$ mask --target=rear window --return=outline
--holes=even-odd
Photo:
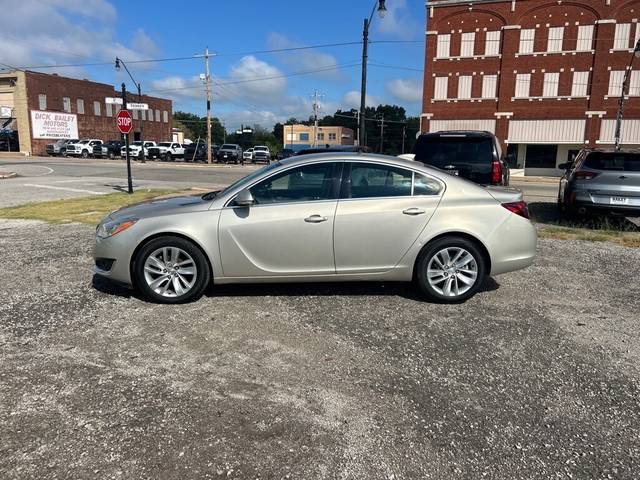
[[[268,148],[266,147],[254,147],[254,151],[268,151]]]
[[[456,164],[460,163],[473,164],[491,163],[493,159],[493,143],[491,138],[483,137],[449,136],[424,136],[418,138],[414,150],[415,156],[415,160],[440,168],[450,164]]]
[[[593,152],[586,157],[584,164],[584,166],[591,169],[600,170],[623,171],[627,171],[640,172],[640,154],[633,153],[597,152]]]
[[[231,150],[236,149],[236,145],[230,144],[225,144],[220,148],[223,149],[227,149]]]

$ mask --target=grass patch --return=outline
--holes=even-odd
[[[640,233],[633,233],[611,230],[587,230],[583,228],[560,227],[550,226],[543,226],[538,229],[539,238],[567,240],[580,240],[594,242],[610,242],[627,247],[640,248]]]
[[[157,197],[175,193],[175,190],[161,189],[151,189],[147,190],[137,190],[131,195],[122,192],[84,197],[35,203],[31,203],[13,207],[9,207],[0,209],[0,218],[13,219],[26,219],[41,220],[55,224],[63,223],[76,222],[96,225],[105,215],[112,211],[128,205],[152,199]]]

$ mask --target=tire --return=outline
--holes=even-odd
[[[209,265],[202,251],[191,242],[183,238],[174,236],[163,236],[150,241],[141,248],[137,254],[132,267],[133,278],[135,285],[145,297],[156,303],[174,304],[190,302],[200,298],[209,283],[211,275]],[[177,252],[178,256],[173,257],[174,263],[179,263],[179,268],[175,269],[171,261],[172,252]],[[179,292],[189,286],[185,292]],[[179,274],[182,267],[182,275]],[[165,255],[170,256],[167,260]],[[188,269],[190,273],[185,273]]]
[[[108,158],[110,159],[114,159],[115,157],[114,153],[110,151],[109,153],[108,151]]]
[[[428,298],[439,303],[457,303],[462,302],[473,296],[483,284],[487,274],[484,256],[474,242],[462,237],[454,236],[446,236],[429,243],[422,252],[416,264],[416,279],[421,290]],[[458,267],[446,262],[446,256],[444,252],[448,253],[450,261],[457,255],[461,254],[457,262],[466,262]],[[451,268],[440,268],[449,266]]]
[[[164,160],[168,162],[171,161],[172,161],[172,156],[170,152],[167,152],[165,155],[165,156]]]
[[[90,153],[86,150],[83,150],[81,154],[81,157],[85,159],[88,158],[89,154]]]

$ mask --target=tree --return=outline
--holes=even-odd
[[[205,139],[207,138],[206,129],[206,117],[200,117],[191,113],[177,111],[173,113],[173,128],[180,128],[184,133],[186,138],[193,140],[198,138]],[[211,126],[212,144],[222,144],[224,137],[224,129],[219,119],[214,116],[211,120]]]

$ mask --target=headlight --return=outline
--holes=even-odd
[[[139,219],[132,217],[130,217],[120,219],[111,221],[104,221],[99,224],[96,231],[96,236],[100,238],[106,238],[111,237],[127,229],[135,224]]]

